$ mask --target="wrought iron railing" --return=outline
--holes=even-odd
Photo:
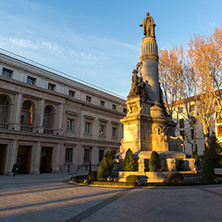
[[[20,129],[21,131],[26,132],[33,132],[33,127],[32,126],[22,125],[21,124]]]
[[[8,125],[10,124],[6,123],[0,122],[0,129],[8,129]]]
[[[46,134],[53,134],[53,129],[50,129],[44,128],[44,131],[42,131]]]

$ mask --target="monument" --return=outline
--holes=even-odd
[[[120,153],[116,154],[115,165],[115,169],[123,170],[123,163],[127,149],[131,149],[136,160],[136,171],[141,172],[149,171],[148,164],[152,151],[156,151],[159,155],[161,160],[161,168],[166,171],[170,171],[175,170],[176,163],[179,159],[188,160],[187,168],[194,171],[194,159],[190,160],[186,159],[186,155],[184,152],[182,136],[175,137],[175,128],[176,124],[168,114],[165,108],[162,97],[162,93],[159,82],[158,63],[158,48],[155,35],[155,25],[152,15],[151,17],[148,12],[146,17],[140,26],[143,27],[143,33],[145,36],[142,40],[140,52],[140,60],[133,72],[131,89],[128,95],[126,105],[127,105],[128,113],[121,121],[123,125],[123,139],[121,140]]]

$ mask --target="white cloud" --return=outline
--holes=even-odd
[[[60,54],[63,50],[58,44],[45,41],[42,41],[41,44],[49,50],[49,51],[54,52],[58,54]]]
[[[10,42],[15,45],[19,47],[33,49],[37,49],[38,47],[38,45],[31,42],[31,41],[24,39],[22,39],[10,38]]]
[[[73,50],[70,52],[70,56],[73,56],[77,58],[82,59],[93,61],[94,61],[94,62],[98,60],[98,57],[97,56],[90,53],[84,52],[86,51],[81,52],[77,52]]]

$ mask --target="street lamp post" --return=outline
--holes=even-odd
[[[91,172],[91,163],[92,151],[92,147],[90,147],[89,150],[90,150],[89,155],[89,172]]]

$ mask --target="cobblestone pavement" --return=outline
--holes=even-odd
[[[183,187],[177,188],[173,187],[161,188],[128,188],[96,187],[81,185],[70,184],[66,183],[70,175],[68,174],[43,174],[39,175],[17,175],[16,177],[8,176],[0,176],[0,222],[43,222],[49,222],[53,221],[66,222],[82,221],[87,222],[101,222],[108,221],[113,222],[146,221],[151,222],[156,221],[160,222],[177,221],[183,222],[184,221],[218,222],[222,221],[222,186],[213,186]]]

